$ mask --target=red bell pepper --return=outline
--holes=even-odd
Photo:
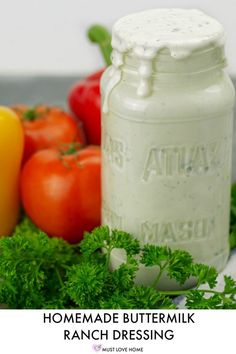
[[[87,77],[73,86],[69,93],[68,98],[69,107],[74,114],[83,124],[87,138],[88,144],[100,145],[101,141],[101,108],[100,85],[100,78],[105,69],[104,68]],[[105,28],[99,25],[95,25],[90,28],[88,32],[88,36],[91,41],[99,45],[103,55],[106,65],[111,65],[111,35]]]

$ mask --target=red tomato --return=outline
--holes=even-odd
[[[75,141],[82,145],[85,143],[84,133],[81,124],[78,122],[76,123],[72,116],[61,109],[54,107],[38,106],[34,108],[30,108],[26,106],[22,105],[13,107],[13,109],[18,115],[22,121],[25,134],[25,146],[24,150],[23,163],[27,161],[31,155],[37,151],[49,148],[55,148],[59,147],[63,148],[63,144],[67,144]]]
[[[89,146],[84,149],[73,154],[66,155],[61,153],[55,149],[49,149],[38,152],[31,157],[25,165],[22,171],[21,178],[21,194],[24,207],[28,215],[38,227],[50,236],[54,236],[63,238],[71,243],[76,243],[81,240],[85,231],[90,231],[94,228],[100,225],[101,213],[101,157],[100,148],[93,146]]]

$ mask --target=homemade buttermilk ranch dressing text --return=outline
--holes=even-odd
[[[224,44],[224,32],[223,28],[219,22],[198,10],[172,9],[155,9],[126,16],[117,21],[113,27],[112,40],[113,53],[112,54],[112,65],[109,71],[109,78],[103,103],[103,112],[107,114],[109,96],[112,90],[121,81],[121,68],[124,62],[124,55],[128,53],[138,58],[139,62],[138,72],[140,77],[139,84],[137,88],[137,95],[140,97],[145,97],[151,94],[152,90],[151,78],[153,71],[153,61],[160,50],[165,48],[169,49],[171,57],[178,59],[183,59],[190,55],[195,50],[204,48],[210,45],[221,46]]]

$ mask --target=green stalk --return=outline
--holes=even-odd
[[[101,51],[105,62],[107,66],[111,65],[111,54],[112,50],[111,41],[111,35],[109,31],[103,26],[99,25],[92,25],[88,30],[87,34],[90,41],[99,45]]]
[[[152,285],[152,287],[156,289],[157,286],[166,268],[168,264],[168,262],[167,262],[162,266],[160,267],[159,272],[156,279],[155,280]]]
[[[73,142],[61,144],[62,148],[60,152],[62,156],[73,155],[77,153],[78,151],[82,146],[83,145],[78,142],[74,141]]]
[[[23,119],[26,121],[34,121],[42,115],[42,113],[37,112],[37,107],[34,107],[30,108],[23,113]]]
[[[64,285],[61,275],[57,267],[54,267],[55,272],[56,274],[61,287],[65,286]]]
[[[228,294],[224,292],[214,291],[216,290],[200,289],[192,289],[188,290],[184,290],[164,291],[159,291],[158,289],[158,293],[162,295],[171,296],[177,296],[184,295],[184,296],[192,292],[193,290],[197,290],[198,292],[203,293],[215,294],[223,296],[227,295]]]
[[[112,249],[113,248],[110,247],[106,248],[107,253],[106,254],[106,267],[109,271],[110,259],[111,253]]]
[[[152,286],[155,290],[161,278],[164,271],[164,270],[165,269],[161,268],[160,267],[159,272],[156,279],[155,280],[152,285]]]

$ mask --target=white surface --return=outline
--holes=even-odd
[[[236,54],[235,45],[236,27],[235,23],[236,5],[236,0],[158,0],[138,0],[132,1],[122,0],[116,1],[106,0],[0,0],[1,16],[0,21],[0,50],[1,54],[0,61],[0,74],[14,74],[18,73],[35,74],[82,74],[101,67],[103,63],[98,50],[86,40],[86,30],[91,23],[102,23],[111,28],[115,20],[124,15],[137,11],[159,7],[176,7],[199,8],[218,19],[226,29],[228,40],[227,47],[231,73],[236,75]]]
[[[205,310],[192,311],[182,310],[134,310],[130,311],[126,310],[107,310],[103,311],[91,310],[84,311],[72,310],[66,311],[54,310],[50,311],[40,310],[1,310],[0,332],[2,353],[11,354],[40,354],[44,353],[69,354],[87,354],[122,353],[137,354],[141,353],[150,354],[191,354],[208,353],[220,354],[222,353],[235,353],[235,310],[213,310],[209,311]],[[48,320],[44,321],[44,313],[47,318],[51,315],[57,322],[67,314],[68,319],[72,315],[75,320],[56,323]],[[93,318],[95,323],[83,321],[84,314]],[[144,335],[146,330],[146,339],[135,340],[137,333]],[[69,331],[71,340],[64,340],[64,330]],[[152,339],[147,336],[155,331],[161,335]],[[103,322],[104,315],[111,317],[111,321]],[[188,313],[194,322],[188,321]],[[76,313],[81,320],[76,322]],[[95,321],[99,314],[101,321]],[[82,335],[83,330],[85,334],[82,339],[78,340]],[[150,314],[155,314],[154,322]],[[90,335],[90,339],[86,339],[86,334]],[[119,337],[123,331],[124,338]],[[130,322],[133,317],[135,323]],[[144,320],[140,321],[142,316]],[[75,334],[74,339],[71,338]]]

